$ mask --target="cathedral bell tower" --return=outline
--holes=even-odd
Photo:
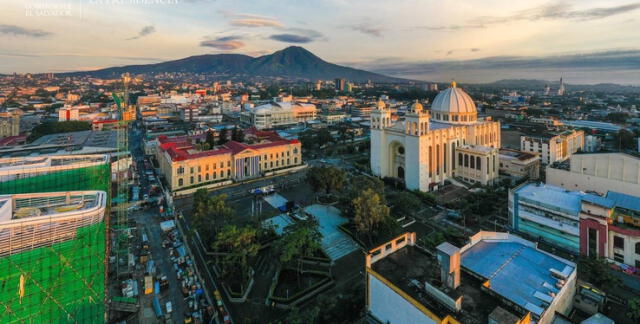
[[[429,130],[429,122],[430,116],[429,111],[425,110],[422,105],[417,99],[410,107],[405,116],[406,135],[415,136],[422,136],[427,134]]]

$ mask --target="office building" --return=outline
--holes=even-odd
[[[503,148],[499,150],[499,170],[500,174],[509,176],[517,180],[525,178],[532,180],[536,180],[539,178],[540,168],[540,159],[537,154],[510,149]]]

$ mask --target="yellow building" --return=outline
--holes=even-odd
[[[198,150],[195,146],[188,142],[186,137],[179,137],[169,138],[161,135],[158,139],[159,146],[156,155],[162,173],[166,178],[170,188],[173,192],[200,187],[213,187],[228,184],[234,181],[240,181],[292,170],[302,165],[301,143],[297,140],[286,140],[280,137],[275,133],[249,129],[245,134],[256,137],[257,144],[246,144],[234,141],[230,141],[223,145],[207,151]]]

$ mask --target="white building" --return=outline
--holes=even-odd
[[[241,117],[242,121],[249,123],[259,129],[268,129],[278,127],[293,125],[316,119],[316,115],[317,111],[315,105],[306,103],[296,103],[289,101],[282,101],[280,102],[273,102],[259,106],[247,111],[242,112]]]
[[[524,135],[520,137],[521,142],[520,149],[522,151],[536,153],[540,155],[542,164],[550,164],[568,159],[572,154],[584,149],[584,132],[581,130],[569,130],[559,134],[531,135]]]
[[[500,122],[478,120],[476,107],[471,97],[453,83],[451,87],[439,93],[434,100],[430,110],[425,110],[421,104],[417,102],[412,105],[403,120],[392,123],[391,112],[383,102],[379,101],[376,108],[371,115],[371,166],[373,174],[382,177],[391,177],[404,180],[407,188],[413,190],[429,191],[435,189],[447,179],[458,176],[456,160],[462,158],[464,163],[464,153],[457,151],[461,146],[465,146],[465,151],[473,150],[484,157],[480,159],[480,170],[494,170],[486,165],[497,165],[497,150],[494,158],[486,159],[486,151],[480,147],[500,148]],[[468,182],[485,182],[481,178],[469,177]],[[486,180],[493,181],[493,174]],[[474,161],[474,168],[478,167]],[[496,168],[494,175],[498,173]]]
[[[593,153],[589,154],[576,154],[571,157],[569,170],[548,166],[546,169],[547,178],[547,183],[564,188],[568,190],[589,191],[593,191],[603,195],[609,190],[635,196],[640,196],[640,158],[630,155],[622,153]]]

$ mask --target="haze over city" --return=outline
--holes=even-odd
[[[573,83],[591,83],[612,82],[624,84],[640,84],[640,34],[633,31],[640,30],[640,3],[632,1],[454,1],[312,1],[236,1],[174,0],[152,1],[74,0],[22,1],[10,0],[3,3],[0,36],[3,45],[0,51],[0,73],[24,72],[39,73],[91,70],[113,66],[153,63],[208,53],[235,53],[260,56],[290,45],[302,45],[327,61],[399,77],[431,81],[489,82],[507,78],[556,80],[562,75]]]
[[[639,324],[640,316],[640,0],[77,0],[2,0],[0,14],[0,324],[49,323],[82,324]]]

